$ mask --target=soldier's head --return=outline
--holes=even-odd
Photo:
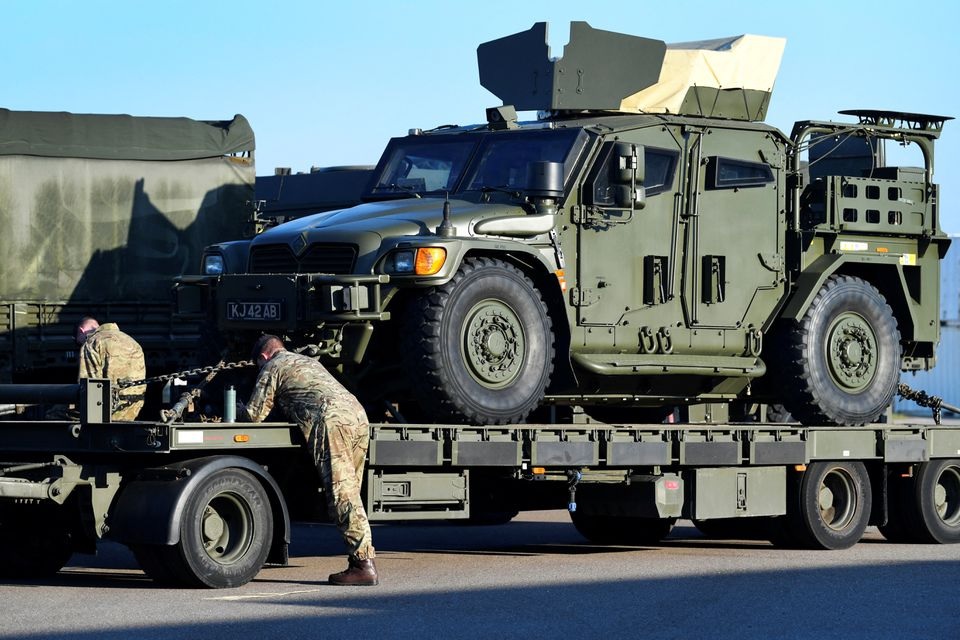
[[[277,353],[285,350],[284,344],[280,338],[274,335],[269,334],[265,334],[258,339],[254,345],[251,354],[251,359],[261,368]]]
[[[82,345],[86,342],[87,337],[99,328],[99,322],[94,318],[90,316],[84,316],[77,324],[75,330],[75,340],[78,345]]]

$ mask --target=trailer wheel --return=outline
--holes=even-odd
[[[909,514],[908,521],[912,539],[917,542],[934,543],[960,543],[960,460],[952,459],[943,459],[930,461],[919,465],[908,500],[905,506]]]
[[[0,577],[18,579],[28,579],[45,578],[56,574],[69,560],[73,553],[72,538],[66,527],[62,524],[24,516],[7,511],[0,522]]]
[[[570,514],[573,523],[578,532],[591,542],[603,545],[619,545],[640,546],[657,544],[671,532],[677,518],[650,518],[586,514],[576,511]]]
[[[541,401],[553,370],[554,344],[552,325],[542,298],[532,281],[513,265],[497,259],[480,257],[466,259],[453,279],[427,293],[414,302],[406,318],[403,354],[418,402],[434,419],[481,424],[508,424],[522,422]]]
[[[796,487],[797,491],[789,498],[787,523],[790,529],[790,537],[799,547],[831,550],[849,548],[860,540],[869,522],[871,507],[871,493],[869,476],[862,462],[811,462]]]
[[[266,492],[257,479],[246,470],[227,468],[215,472],[203,480],[187,499],[181,518],[179,543],[165,547],[162,556],[177,582],[189,586],[202,586],[216,588],[237,587],[249,582],[261,569],[269,552],[273,533],[273,515]],[[165,570],[158,571],[154,560],[160,560],[148,552],[145,570],[154,572],[162,583],[166,577]]]
[[[884,297],[872,286],[861,278],[834,275],[829,278],[817,294],[799,325],[787,330],[784,336],[786,342],[785,367],[787,396],[784,403],[789,411],[804,424],[861,425],[875,421],[892,401],[899,381],[901,354],[897,323]]]

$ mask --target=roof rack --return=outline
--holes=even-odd
[[[941,132],[944,124],[948,120],[955,119],[952,117],[893,111],[863,109],[842,110],[839,114],[855,116],[859,119],[860,124],[891,129],[905,129],[918,131]]]

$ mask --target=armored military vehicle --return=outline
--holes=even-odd
[[[221,332],[245,352],[256,332],[277,332],[338,370],[371,408],[425,421],[507,424],[528,420],[537,407],[576,407],[605,422],[657,422],[679,405],[781,402],[805,424],[861,425],[878,419],[896,391],[900,373],[933,367],[938,339],[939,262],[950,245],[939,223],[938,186],[933,183],[934,145],[947,117],[873,110],[845,111],[851,122],[803,121],[788,136],[764,121],[785,41],[756,35],[677,45],[594,29],[576,21],[561,58],[551,58],[544,25],[479,46],[480,81],[505,104],[487,110],[486,124],[418,130],[389,142],[359,206],[302,218],[266,231],[251,242],[245,272],[182,279],[178,286],[179,312],[185,317],[213,316]],[[887,165],[884,145],[888,140],[919,151],[921,167]],[[538,111],[536,121],[518,122],[516,111]]]
[[[242,237],[250,231],[254,190],[254,133],[242,114],[229,120],[208,122],[189,119],[0,110],[0,256],[0,383],[76,381],[78,363],[73,326],[84,314],[94,314],[102,321],[115,321],[143,345],[149,370],[176,369],[198,364],[208,358],[198,323],[174,322],[171,317],[171,279],[183,273],[196,273],[203,249],[212,242]]]

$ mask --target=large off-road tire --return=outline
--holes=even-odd
[[[891,309],[882,295],[872,286],[859,278],[841,275],[828,278],[799,323],[782,329],[783,344],[784,406],[805,425],[862,425],[875,421],[892,401],[899,381],[901,354],[899,331]]]
[[[159,583],[201,587],[222,588],[242,586],[254,578],[263,566],[271,546],[273,531],[273,515],[267,494],[261,483],[249,472],[239,469],[227,468],[215,472],[203,480],[187,499],[181,518],[179,543],[168,546],[138,546],[133,549],[142,569]]]
[[[433,420],[487,424],[509,424],[522,422],[541,401],[553,371],[554,339],[551,321],[540,293],[530,279],[513,265],[497,259],[479,257],[466,259],[455,276],[447,283],[431,290],[411,304],[404,328],[403,356],[417,401]]]
[[[819,461],[810,463],[798,482],[790,483],[786,521],[782,524],[790,529],[779,542],[789,541],[788,546],[797,546],[802,548],[835,550],[849,548],[860,540],[869,522],[871,510],[871,492],[869,475],[862,462],[845,462]]]
[[[579,533],[592,543],[604,545],[617,545],[640,546],[657,544],[671,532],[677,518],[650,518],[586,514],[578,511],[570,512],[572,522]]]

